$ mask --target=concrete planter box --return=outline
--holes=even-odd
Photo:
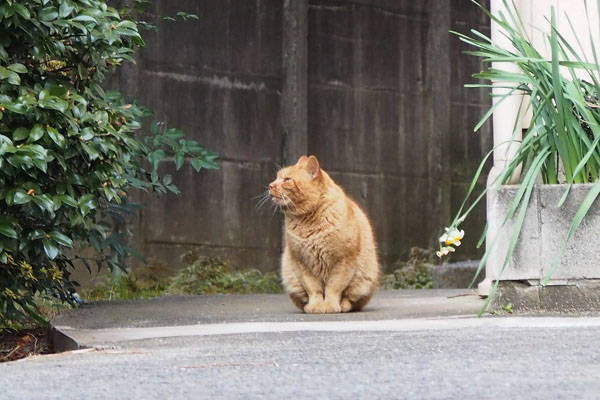
[[[573,219],[583,200],[593,185],[589,184],[577,184],[573,186],[565,203],[559,208],[558,203],[568,185],[540,185],[534,188],[523,226],[514,253],[505,269],[500,273],[502,268],[515,224],[514,218],[501,228],[502,223],[519,187],[510,185],[501,187],[494,197],[491,192],[488,196],[488,217],[489,231],[486,244],[489,248],[494,241],[494,236],[499,235],[486,264],[486,281],[488,285],[495,280],[500,280],[500,289],[495,301],[499,305],[510,303],[525,308],[536,308],[562,310],[560,302],[561,293],[565,295],[565,301],[573,303],[570,308],[577,309],[578,299],[569,299],[571,295],[579,296],[586,302],[585,309],[600,309],[600,299],[597,288],[600,281],[600,200],[595,203],[569,243],[560,264],[552,276],[547,288],[539,285],[550,272],[553,264],[556,260]]]

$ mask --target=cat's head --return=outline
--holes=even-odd
[[[297,215],[301,215],[313,210],[320,204],[322,195],[325,189],[325,184],[324,173],[320,168],[318,160],[315,156],[302,156],[295,165],[289,166],[282,169],[277,173],[277,179],[270,183],[269,188],[269,193],[273,202],[278,205],[284,214]]]

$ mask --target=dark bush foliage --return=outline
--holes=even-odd
[[[72,301],[74,286],[69,274],[77,258],[89,265],[89,261],[79,257],[83,249],[93,248],[97,265],[119,268],[119,256],[126,252],[114,230],[114,225],[129,208],[127,202],[128,193],[134,188],[161,193],[177,190],[170,175],[160,176],[158,166],[171,153],[178,169],[183,165],[185,157],[190,157],[193,169],[216,168],[215,155],[196,142],[185,140],[181,131],[156,124],[148,134],[141,133],[141,119],[150,113],[133,102],[126,102],[120,93],[105,92],[101,86],[106,74],[126,60],[133,61],[134,49],[144,45],[139,28],[152,26],[137,19],[134,7],[139,7],[144,1],[134,1],[129,9],[116,10],[100,0],[5,0],[0,3],[0,327],[27,314],[36,317],[33,296],[37,293],[54,295],[65,301]]]

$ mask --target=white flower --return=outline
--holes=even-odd
[[[447,233],[443,234],[439,239],[440,244],[441,243],[445,243],[446,242],[448,238],[448,234]]]
[[[455,251],[456,250],[452,247],[450,246],[440,247],[440,251],[436,252],[436,255],[440,258],[449,254],[450,253]]]
[[[461,240],[464,236],[464,230],[460,230],[454,227],[451,231],[449,228],[444,228],[446,229],[446,233],[441,236],[439,240],[440,242],[445,244],[448,245],[460,246],[461,242]]]

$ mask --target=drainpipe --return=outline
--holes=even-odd
[[[495,110],[492,117],[493,143],[494,147],[493,160],[493,165],[488,176],[487,184],[488,188],[487,202],[488,216],[490,207],[490,200],[494,195],[494,189],[499,186],[497,179],[506,166],[513,160],[518,150],[519,144],[522,138],[521,124],[517,124],[517,132],[514,132],[515,122],[521,107],[524,96],[516,93],[506,98],[502,102]],[[478,286],[479,295],[486,297],[489,293],[495,276],[494,263],[489,261],[486,265],[486,277]],[[491,38],[493,43],[504,48],[512,48],[510,42],[502,32],[502,28],[493,20],[491,26]],[[498,15],[506,10],[502,0],[491,0],[490,9],[493,15]],[[510,63],[494,62],[492,68],[515,72],[519,72],[518,66]],[[494,87],[492,91],[494,104],[498,101],[500,96],[509,92],[509,89]],[[490,246],[497,232],[492,232],[488,230],[486,246]],[[519,168],[508,183],[517,184],[521,173]],[[522,5],[531,0],[514,0],[515,5],[519,10],[523,9]]]

